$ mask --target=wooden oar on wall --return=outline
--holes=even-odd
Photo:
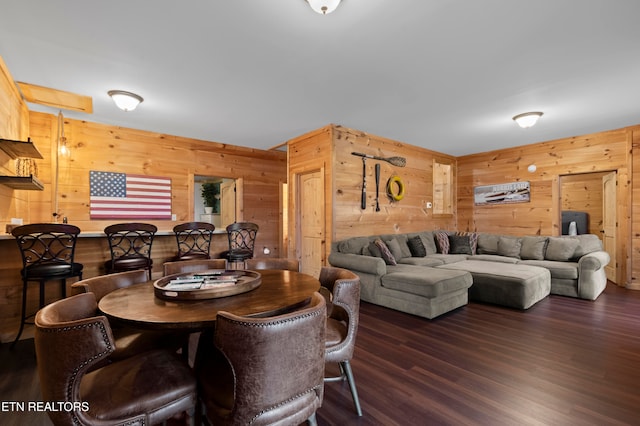
[[[366,159],[368,158],[387,162],[395,166],[400,167],[405,167],[406,163],[406,159],[403,157],[387,157],[389,158],[375,156],[373,155],[356,152],[352,152],[352,155],[362,157],[363,163],[363,178],[361,198],[361,209],[364,210],[366,209]],[[380,211],[379,204],[378,196],[378,192],[380,173],[380,168],[379,164],[376,164],[376,211]]]

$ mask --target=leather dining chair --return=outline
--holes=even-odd
[[[20,273],[23,283],[20,327],[17,335],[11,346],[12,348],[19,339],[29,319],[33,317],[35,313],[27,314],[28,282],[39,282],[39,309],[46,304],[45,284],[49,281],[60,281],[61,287],[61,298],[66,298],[66,279],[74,277],[82,278],[83,265],[74,261],[77,237],[80,232],[80,228],[69,224],[39,223],[20,226],[13,229],[12,234],[16,239],[21,255],[23,267]]]
[[[183,260],[206,259],[210,259],[210,247],[213,234],[215,227],[213,224],[205,222],[190,222],[177,225],[173,228],[177,244],[177,255],[173,260],[178,261]]]
[[[229,246],[227,251],[220,257],[226,257],[229,263],[234,263],[234,268],[236,263],[242,262],[243,267],[244,265],[244,261],[253,257],[255,242],[259,227],[257,224],[248,222],[236,222],[227,226],[226,230],[228,234],[228,240]]]
[[[245,260],[245,269],[250,270],[259,270],[270,269],[287,270],[297,272],[299,272],[299,262],[297,259],[281,258],[253,258]]]
[[[35,346],[39,378],[43,401],[76,408],[46,411],[55,425],[157,424],[185,411],[193,412],[197,396],[197,386],[193,373],[187,365],[177,354],[162,350],[153,350],[96,368],[114,351],[114,338],[107,318],[99,314],[94,293],[85,293],[76,295],[51,303],[39,311],[36,316]]]
[[[114,351],[109,356],[109,361],[124,359],[136,354],[144,352],[152,348],[163,348],[176,351],[180,348],[186,348],[188,334],[184,333],[147,330],[142,330],[119,324],[111,324],[115,345]],[[118,289],[128,287],[135,284],[148,282],[147,271],[143,270],[134,270],[89,278],[74,283],[71,288],[73,294],[88,293],[93,293],[98,303],[106,295]]]
[[[164,276],[182,273],[198,272],[213,269],[227,269],[227,263],[226,259],[199,259],[197,260],[189,260],[166,262],[163,265]]]
[[[148,271],[149,280],[152,278],[152,269],[153,261],[151,257],[151,251],[152,245],[157,228],[155,225],[143,223],[121,223],[108,226],[103,230],[107,235],[110,251],[111,259],[105,263],[106,273],[120,272],[139,269],[143,269]]]
[[[352,396],[354,405],[358,416],[362,416],[362,412],[355,382],[350,363],[353,356],[359,320],[360,292],[360,279],[358,275],[346,269],[324,266],[321,270],[319,280],[323,289],[327,289],[325,294],[329,293],[330,299],[327,310],[328,314],[326,326],[326,346],[325,359],[327,363],[339,363],[341,376],[324,378],[328,382],[342,380],[347,380]]]
[[[316,424],[315,412],[321,406],[323,395],[324,357],[324,342],[326,311],[324,298],[316,292],[307,308],[282,315],[264,318],[241,317],[225,312],[218,312],[215,331],[209,330],[202,333],[195,362],[195,372],[199,382],[200,398],[207,419],[214,425],[279,424],[299,425],[306,420],[311,424]]]

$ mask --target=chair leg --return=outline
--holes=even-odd
[[[351,367],[349,360],[340,362],[340,365],[345,373],[352,395],[356,411],[358,416],[362,416],[362,411],[360,405],[357,391]]]
[[[316,413],[314,412],[307,420],[308,425],[311,426],[317,426],[317,424]]]
[[[21,316],[21,321],[19,330],[17,335],[15,339],[11,344],[10,349],[13,349],[15,345],[21,336],[24,328],[26,314],[27,292],[28,281],[23,281],[22,307]]]

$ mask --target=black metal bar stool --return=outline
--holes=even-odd
[[[237,269],[235,263],[241,263],[241,268],[244,268],[244,261],[248,259],[253,258],[255,242],[259,227],[257,224],[248,222],[236,222],[227,226],[226,228],[228,235],[229,248],[227,252],[223,253],[223,257],[227,258],[228,262],[234,264],[234,269]]]
[[[35,313],[27,315],[27,304],[28,282],[39,282],[39,309],[45,306],[45,285],[47,281],[57,280],[61,282],[61,297],[66,298],[66,278],[77,277],[81,280],[82,276],[83,265],[74,262],[75,246],[80,229],[74,225],[49,223],[39,223],[26,225],[14,228],[11,234],[15,237],[22,256],[23,266],[21,273],[23,284],[21,318],[21,324],[17,335],[11,346],[12,348],[19,339],[23,331],[25,323],[32,324],[26,320],[33,317]]]
[[[182,261],[200,259],[210,259],[210,248],[212,236],[215,229],[213,224],[205,222],[189,222],[177,225],[173,228],[176,238],[178,251],[174,261]]]
[[[149,279],[152,279],[152,271],[153,261],[151,257],[151,251],[152,245],[157,228],[155,225],[144,223],[121,223],[108,226],[103,230],[107,236],[110,248],[111,260],[105,262],[105,268],[107,273],[120,272],[142,269],[147,270]]]

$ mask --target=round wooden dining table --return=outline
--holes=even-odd
[[[221,310],[242,316],[263,317],[282,314],[305,306],[310,302],[312,294],[320,289],[319,279],[303,273],[281,270],[260,270],[261,278],[261,285],[250,291],[236,295],[212,299],[190,300],[168,300],[156,297],[154,293],[153,281],[137,284],[116,290],[104,296],[100,301],[98,307],[101,312],[111,320],[146,329],[172,329],[195,330],[211,327],[215,324],[217,313]]]

